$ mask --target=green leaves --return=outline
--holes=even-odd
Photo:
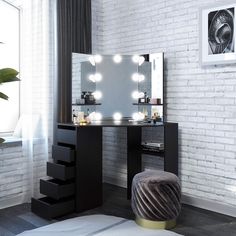
[[[3,143],[5,140],[2,138],[0,138],[0,143]]]
[[[9,97],[5,94],[1,92],[0,93],[0,98],[5,99],[3,100],[8,100]]]
[[[15,77],[18,75],[18,72],[15,70],[11,68],[2,68],[4,69],[0,69],[0,84],[9,82],[20,81],[19,78]],[[9,97],[5,94],[1,92],[0,93],[0,98],[6,100],[8,100]]]
[[[2,68],[4,69],[0,69],[0,84],[8,82],[20,81],[19,78],[15,77],[18,75],[18,72],[15,70],[11,68]]]

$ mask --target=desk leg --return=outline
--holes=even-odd
[[[165,151],[164,166],[164,170],[175,174],[178,175],[178,124],[176,123],[165,123],[165,125],[164,130],[165,128],[164,135]]]
[[[141,150],[142,129],[142,127],[127,127],[127,198],[130,199],[131,197],[131,190],[132,182],[134,175],[142,171],[142,167]]]

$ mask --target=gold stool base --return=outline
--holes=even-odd
[[[140,226],[145,228],[154,229],[170,229],[175,227],[176,225],[176,220],[162,221],[155,221],[147,220],[142,218],[136,217],[135,222]]]

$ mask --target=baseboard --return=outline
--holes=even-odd
[[[17,196],[3,200],[0,201],[0,209],[4,209],[5,208],[10,207],[21,204],[25,202],[25,197],[21,195],[22,196]]]
[[[236,206],[232,206],[220,203],[217,203],[213,201],[207,200],[202,199],[191,196],[186,195],[182,195],[182,203],[204,209],[230,216],[236,217]]]

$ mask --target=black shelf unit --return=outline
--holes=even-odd
[[[162,151],[156,152],[158,151],[153,151],[141,149],[141,153],[143,154],[155,156],[164,157],[165,155],[164,150]]]
[[[72,106],[97,106],[102,104],[100,103],[97,103],[93,104],[72,104]]]
[[[73,212],[80,212],[94,208],[102,205],[102,151],[99,146],[102,146],[102,127],[79,127],[72,124],[57,124],[56,140],[55,143],[52,147],[52,152],[53,162],[47,162],[47,175],[53,179],[47,180],[40,179],[40,193],[47,196],[39,199],[32,198],[31,205],[32,212],[44,218],[49,219],[58,217]]]
[[[133,105],[144,106],[163,106],[163,104],[158,104],[144,103],[133,103]]]
[[[63,132],[58,131],[60,137],[59,142],[52,146],[52,154],[53,162],[47,162],[47,175],[51,177],[51,179],[47,180],[40,179],[40,193],[47,196],[39,199],[32,198],[31,203],[31,210],[36,214],[44,218],[49,219],[65,215],[70,213],[75,210],[75,191],[76,187],[75,180],[75,168],[76,164],[75,159],[75,145],[76,141],[74,139],[75,135],[71,132],[67,130]]]
[[[142,126],[132,127],[127,127],[127,195],[129,200],[131,197],[131,192],[132,180],[134,176],[142,171],[142,156],[145,154],[157,156],[164,158],[164,170],[175,174],[178,176],[178,123],[163,122],[164,134],[164,150],[160,152],[156,152],[143,150],[142,145]],[[151,126],[154,127],[156,126]]]

